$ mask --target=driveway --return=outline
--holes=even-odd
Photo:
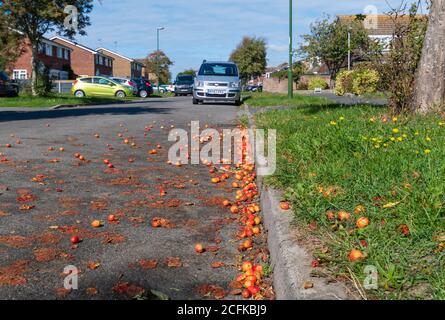
[[[230,179],[216,185],[211,182],[212,175],[206,165],[189,165],[177,166],[166,163],[170,143],[167,139],[169,131],[177,127],[188,130],[191,121],[200,121],[201,127],[232,128],[237,124],[238,108],[230,105],[192,105],[191,98],[154,98],[132,104],[54,110],[14,109],[0,109],[0,257],[0,299],[125,299],[141,296],[148,299],[165,295],[172,299],[206,299],[235,298],[231,281],[240,273],[238,269],[241,259],[258,258],[267,261],[267,251],[263,236],[255,239],[256,248],[243,257],[238,250],[239,241],[235,237],[240,227],[236,217],[221,205],[224,198],[235,198]],[[64,269],[67,265],[78,268],[78,290],[64,290]],[[150,224],[155,217],[164,219],[164,227],[155,228]],[[197,254],[194,247],[201,242],[208,250],[202,254]],[[78,235],[83,241],[74,246],[70,240],[73,235]],[[93,229],[91,222],[99,219],[104,226]],[[106,158],[115,168],[109,168],[104,162]],[[107,222],[108,215],[114,215],[115,221]],[[80,160],[74,156],[77,152],[84,159]],[[167,192],[163,197],[160,193],[161,188]]]

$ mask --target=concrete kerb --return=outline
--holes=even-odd
[[[262,177],[258,177],[258,186],[261,193],[261,204],[264,223],[268,233],[268,243],[273,271],[273,281],[277,299],[282,300],[344,300],[351,299],[347,288],[344,284],[337,282],[328,282],[328,279],[311,276],[311,255],[301,246],[297,243],[296,231],[292,227],[293,216],[291,212],[281,210],[279,206],[281,198],[281,192],[268,187],[265,185]],[[248,117],[250,129],[255,129],[255,125],[254,120],[248,105],[244,105],[243,114]],[[313,288],[305,289],[305,283],[313,284]]]

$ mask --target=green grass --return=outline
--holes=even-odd
[[[245,102],[252,107],[282,106],[288,106],[295,107],[315,105],[324,105],[332,103],[332,101],[328,99],[321,97],[316,97],[300,95],[295,95],[293,99],[289,100],[286,95],[281,94],[267,93],[248,93],[252,97]]]
[[[113,103],[121,101],[130,100],[136,99],[136,97],[128,97],[124,99],[120,99],[112,97],[108,98],[100,97],[93,97],[77,98],[67,94],[52,94],[45,97],[35,97],[26,95],[22,95],[18,97],[6,98],[8,97],[0,97],[0,107],[14,107],[37,108],[43,108],[52,107],[58,105],[75,105],[92,104]]]
[[[363,285],[366,276],[363,269],[367,266],[375,266],[379,274],[379,290],[365,290],[367,297],[382,299],[445,299],[445,230],[445,147],[445,121],[436,116],[420,116],[392,118],[386,116],[387,108],[362,105],[347,107],[332,105],[314,105],[257,114],[256,121],[259,128],[277,128],[278,139],[277,152],[277,171],[275,175],[266,179],[267,183],[287,191],[284,196],[292,203],[296,223],[321,240],[329,251],[317,249],[313,255],[321,260],[321,264],[331,275],[350,277],[349,269]],[[330,221],[325,215],[330,210],[351,212],[351,219],[346,222]],[[367,254],[367,258],[355,263],[349,261],[348,255],[351,249],[357,249]],[[358,230],[355,225],[357,219],[362,216],[368,217],[372,223],[366,228]],[[367,212],[355,215],[354,210],[360,205],[364,206]],[[409,235],[402,234],[400,227],[404,225],[409,227]],[[318,223],[316,230],[312,231],[306,226],[314,222]]]

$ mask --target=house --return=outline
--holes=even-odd
[[[391,16],[385,15],[370,15],[366,16],[362,15],[338,15],[337,18],[337,22],[348,25],[355,21],[360,20],[367,31],[370,38],[377,40],[382,44],[384,48],[384,52],[388,52],[390,49],[390,45],[396,30],[396,23],[408,23],[410,18],[410,17],[406,15],[398,17],[397,20]],[[415,16],[419,19],[428,19],[428,16],[423,14],[419,14]]]
[[[95,50],[100,53],[104,54],[114,59],[113,66],[113,76],[117,77],[130,78],[138,78],[143,76],[143,70],[144,64],[136,60],[117,53],[105,48],[99,48]]]
[[[45,38],[41,42],[38,49],[38,58],[40,70],[45,68],[48,70],[50,78],[54,80],[65,80],[69,79],[71,68],[72,49],[64,45]],[[26,80],[31,78],[32,72],[31,58],[32,56],[30,41],[25,38],[23,48],[23,52],[10,69],[13,79],[20,80]]]
[[[57,36],[50,39],[52,41],[69,48],[72,50],[71,59],[71,67],[74,73],[75,77],[80,75],[101,76],[113,76],[113,58],[103,53],[98,52],[92,49],[75,42]]]

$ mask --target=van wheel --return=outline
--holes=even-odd
[[[142,98],[146,98],[148,96],[148,92],[145,90],[141,90],[139,94],[140,97]]]
[[[125,92],[121,91],[117,91],[119,92],[116,92],[116,97],[121,98],[125,98],[126,96]]]
[[[75,97],[80,98],[81,98],[85,97],[85,93],[81,90],[78,90],[74,93]]]

